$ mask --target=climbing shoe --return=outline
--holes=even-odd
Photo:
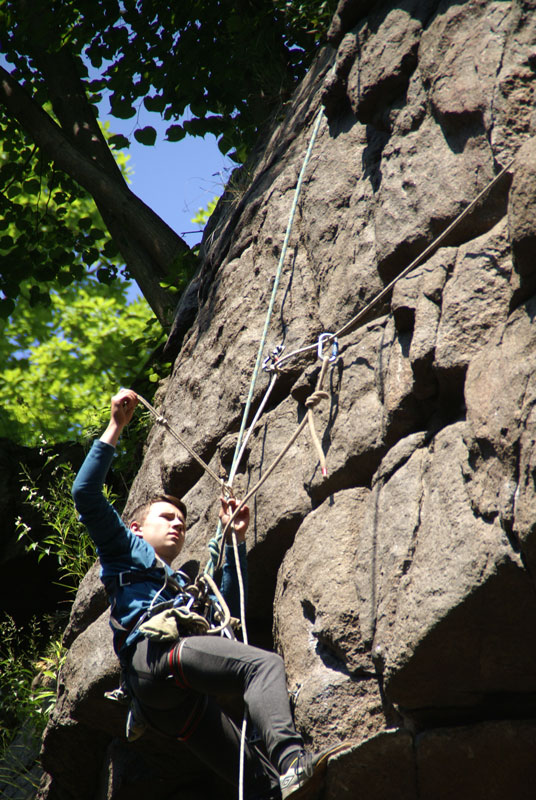
[[[309,753],[303,752],[298,755],[284,774],[280,776],[280,783],[282,800],[292,796],[300,789],[306,785],[314,775],[314,759]]]
[[[329,758],[339,752],[348,748],[349,743],[331,746],[314,755],[302,751],[290,765],[288,769],[280,778],[281,795],[282,799],[291,798],[295,800],[308,800],[313,797],[317,797],[323,783]]]

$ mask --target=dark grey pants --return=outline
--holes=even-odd
[[[264,745],[268,760],[254,747],[247,744],[245,754],[245,786],[249,797],[270,787],[278,787],[279,764],[289,752],[303,747],[303,741],[295,729],[290,711],[283,660],[276,654],[219,636],[192,636],[182,639],[173,647],[143,639],[136,645],[126,675],[127,683],[139,702],[148,721],[159,730],[180,739],[202,760],[222,777],[234,785],[238,784],[240,729],[221,708],[219,699],[243,700],[248,711],[249,725],[256,729]]]

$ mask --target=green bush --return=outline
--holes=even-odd
[[[4,754],[19,729],[24,725],[35,738],[40,738],[50,714],[56,702],[58,673],[66,655],[58,631],[58,621],[48,617],[42,620],[34,618],[27,629],[17,626],[12,617],[4,613],[0,621],[0,756]]]

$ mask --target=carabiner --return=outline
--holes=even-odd
[[[284,344],[278,344],[274,349],[270,355],[266,357],[263,361],[262,366],[263,371],[273,371],[275,368],[278,360],[284,349]]]
[[[320,335],[318,341],[317,354],[319,359],[323,359],[323,349],[324,343],[327,339],[331,339],[332,343],[332,350],[331,355],[329,359],[329,363],[333,363],[338,358],[339,348],[338,341],[337,337],[330,333],[327,332]]]

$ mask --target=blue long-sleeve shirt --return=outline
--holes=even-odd
[[[96,547],[101,566],[101,578],[108,593],[111,605],[110,623],[114,634],[114,647],[118,655],[135,643],[143,635],[133,627],[142,614],[147,611],[158,594],[157,602],[173,600],[177,591],[166,584],[166,578],[184,589],[189,581],[185,574],[175,571],[159,558],[151,545],[130,530],[104,496],[102,488],[115,451],[114,447],[97,439],[93,444],[73,484],[72,492],[75,505]],[[226,546],[226,557],[222,573],[221,592],[228,605],[232,615],[239,616],[239,591],[233,546]],[[238,546],[240,566],[245,588],[247,585],[247,568],[245,543]]]

